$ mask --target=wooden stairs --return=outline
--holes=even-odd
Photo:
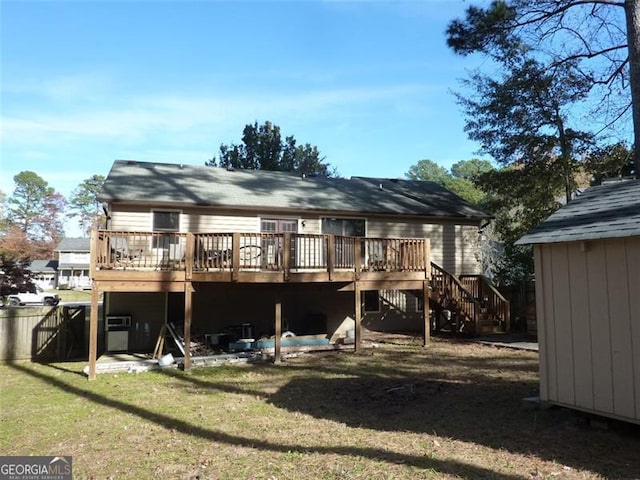
[[[432,327],[434,331],[448,331],[457,335],[474,336],[499,333],[507,333],[510,329],[510,307],[509,302],[497,289],[488,278],[482,275],[467,275],[455,276],[436,264],[431,262],[431,285],[429,303],[433,313]]]

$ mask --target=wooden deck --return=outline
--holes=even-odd
[[[109,231],[101,230],[96,232],[92,242],[92,279],[108,283],[107,289],[118,289],[127,285],[127,289],[147,288],[150,281],[163,290],[182,290],[177,284],[184,282],[292,283],[376,281],[422,281],[429,278],[430,270],[429,239],[408,238],[367,238],[286,233],[280,234],[234,233],[174,233]]]
[[[425,347],[429,341],[431,327],[429,301],[434,302],[436,330],[444,329],[455,334],[475,335],[510,330],[509,303],[486,278],[479,275],[457,277],[430,261],[430,241],[426,238],[370,238],[306,234],[133,232],[93,230],[91,241],[92,307],[96,306],[99,293],[111,291],[138,292],[183,292],[185,301],[184,337],[188,340],[190,336],[194,282],[262,284],[336,283],[339,290],[354,292],[355,350],[361,347],[362,292],[369,290],[412,290],[423,299],[422,321]],[[89,378],[95,378],[97,344],[97,308],[91,309]],[[282,303],[280,298],[274,298],[275,359],[279,362],[281,351]],[[185,369],[191,366],[190,353],[185,353]],[[450,312],[444,324],[439,320],[443,311]]]
[[[429,297],[429,277],[431,273],[430,240],[425,238],[368,238],[287,233],[277,234],[251,233],[189,233],[92,230],[91,242],[92,307],[96,307],[99,293],[109,291],[140,292],[184,292],[184,338],[187,345],[191,337],[193,282],[290,284],[297,283],[328,282],[340,283],[339,289],[353,291],[355,330],[354,348],[357,352],[361,348],[362,292],[368,290],[393,289],[421,290],[424,299]],[[88,378],[96,379],[98,325],[97,308],[92,308],[90,321]],[[274,297],[274,360],[277,364],[281,360],[282,300]],[[428,345],[430,332],[428,301],[423,310],[424,345]],[[184,359],[184,369],[191,369],[191,354],[187,348]]]

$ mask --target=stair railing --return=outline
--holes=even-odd
[[[481,307],[480,303],[455,275],[450,273],[435,263],[431,262],[431,278],[432,298],[444,308],[450,310],[454,318],[452,318],[452,330],[456,333],[465,333],[469,327],[475,334],[478,316]]]
[[[461,282],[480,302],[483,312],[500,324],[504,331],[510,331],[510,302],[502,295],[489,278],[483,275],[462,275],[459,277]]]

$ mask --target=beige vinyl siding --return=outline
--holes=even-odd
[[[368,219],[367,224],[367,237],[391,237],[422,238],[430,238],[432,261],[454,274],[468,274],[481,273],[481,266],[478,253],[478,231],[479,225],[461,225],[450,222],[440,224],[430,223],[423,223],[419,220],[400,220],[392,219]]]
[[[182,209],[180,216],[180,232],[204,233],[233,232],[255,233],[259,232],[260,226],[259,217],[255,214],[241,215],[237,214],[221,213],[212,214],[208,212],[190,209]],[[111,229],[129,231],[150,231],[152,227],[152,210],[164,210],[161,208],[149,209],[144,211],[129,209],[118,210],[111,213]],[[167,211],[176,209],[165,208]]]
[[[424,223],[420,219],[387,217],[374,217],[354,216],[341,218],[366,218],[366,236],[374,238],[429,238],[431,245],[431,255],[434,262],[454,274],[468,274],[481,273],[481,266],[478,253],[478,224],[462,225],[449,221],[441,223]],[[322,215],[312,216],[301,212],[300,216],[279,214],[271,212],[244,213],[221,210],[212,211],[206,208],[188,208],[180,210],[180,232],[221,233],[232,232],[255,233],[260,232],[260,218],[298,219],[298,233],[311,234],[321,234]],[[150,231],[152,227],[152,207],[135,207],[118,205],[113,207],[110,228],[114,230],[135,231]],[[171,208],[165,210],[177,210]]]
[[[191,212],[185,212],[181,217],[180,231],[196,233],[222,233],[231,232],[258,233],[260,230],[260,223],[259,219],[256,215],[250,216],[228,215],[210,215]]]
[[[552,402],[640,423],[640,237],[633,238],[537,245],[535,249],[536,261],[540,354],[541,398]]]
[[[151,222],[151,210],[146,211],[112,211],[109,225],[109,229],[121,231],[150,231],[152,227]]]

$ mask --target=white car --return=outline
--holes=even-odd
[[[46,293],[42,289],[38,288],[35,293],[29,292],[14,294],[8,296],[7,303],[10,306],[35,305],[43,305],[54,306],[58,304],[60,300],[58,294]]]

